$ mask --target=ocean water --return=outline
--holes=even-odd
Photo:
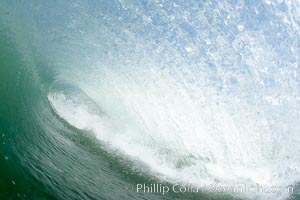
[[[103,199],[107,200],[138,199],[268,199],[274,200],[299,199],[300,163],[300,80],[299,76],[300,34],[300,0],[209,1],[153,0],[90,0],[44,1],[0,0],[0,199],[60,200],[75,199]],[[167,187],[166,193],[159,189]]]

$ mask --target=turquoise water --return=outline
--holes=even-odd
[[[300,128],[299,30],[300,1],[122,1],[98,1],[94,0],[60,1],[2,1],[0,5],[0,199],[297,199],[300,179],[300,143],[298,135]],[[234,192],[230,188],[258,186],[266,188],[277,187],[282,189],[275,192]],[[170,189],[164,194],[160,191],[137,189],[144,184],[148,186],[159,185]],[[179,190],[179,186],[194,189],[193,191]],[[294,192],[287,192],[285,188],[292,188]],[[195,188],[204,189],[195,192]]]

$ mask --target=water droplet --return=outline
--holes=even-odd
[[[8,160],[8,158],[9,157],[5,156],[5,160]]]
[[[267,0],[265,3],[269,5],[271,4],[271,1]]]
[[[188,53],[192,52],[193,49],[190,47],[185,47],[185,49]]]
[[[240,24],[241,25],[237,25],[239,26],[237,27],[239,31],[243,31],[244,29],[244,25]]]
[[[14,180],[12,180],[12,184],[15,185],[16,184]]]

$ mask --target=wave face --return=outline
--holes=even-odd
[[[132,193],[124,190],[124,185],[146,182],[151,183],[155,180],[169,184],[178,183],[200,187],[217,184],[226,185],[241,185],[283,186],[298,185],[300,178],[300,142],[298,137],[300,128],[300,80],[299,76],[300,34],[300,4],[299,0],[255,1],[130,1],[124,0],[104,1],[88,0],[28,3],[13,0],[0,3],[0,56],[1,60],[0,75],[1,80],[0,89],[0,198],[9,199],[21,198],[28,199],[189,199],[221,198],[213,194],[192,194],[187,196]],[[231,194],[229,198],[262,199],[288,199],[290,194],[279,193]]]

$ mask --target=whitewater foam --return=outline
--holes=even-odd
[[[289,151],[284,154],[291,162],[283,164],[279,153],[274,153],[274,149],[278,147],[272,140],[274,136],[263,125],[266,119],[260,118],[254,113],[244,109],[244,113],[234,113],[239,115],[232,117],[222,104],[216,104],[212,101],[205,100],[205,95],[202,101],[194,101],[182,88],[174,87],[174,81],[165,79],[163,84],[158,88],[155,84],[149,86],[149,82],[155,83],[148,77],[147,91],[142,83],[133,85],[121,78],[114,80],[118,87],[116,91],[111,90],[106,95],[99,93],[94,93],[95,105],[103,110],[102,114],[92,112],[92,108],[87,106],[86,99],[81,99],[82,95],[68,96],[63,91],[54,91],[48,94],[48,98],[56,112],[69,123],[75,127],[94,133],[97,139],[106,143],[112,148],[127,156],[133,161],[145,164],[151,171],[139,169],[151,176],[155,176],[165,181],[180,182],[204,187],[211,184],[225,184],[229,185],[246,184],[272,185],[287,186],[294,183],[299,177],[299,169],[289,167],[297,164],[297,159]],[[256,194],[255,198],[286,198],[288,194],[284,193],[264,194]],[[103,93],[109,89],[102,86]],[[113,80],[104,80],[111,83]],[[245,197],[249,194],[241,194]],[[285,144],[280,144],[283,148]]]
[[[57,70],[58,79],[71,82],[89,97],[102,113],[93,113],[86,105],[86,101],[74,94],[66,94],[63,88],[50,91],[48,98],[56,112],[70,124],[80,129],[91,131],[98,139],[107,143],[134,161],[146,164],[152,172],[144,171],[167,181],[189,183],[201,186],[212,184],[254,184],[287,186],[297,183],[300,179],[299,165],[300,161],[298,132],[300,127],[299,118],[299,46],[297,42],[299,38],[299,3],[288,1],[264,1],[260,3],[240,2],[236,4],[229,2],[217,2],[201,3],[192,1],[178,5],[169,1],[144,5],[119,0],[119,7],[123,12],[88,15],[87,21],[74,17],[80,25],[92,21],[89,27],[78,33],[79,48],[65,57],[58,56],[66,65]],[[244,197],[255,198],[285,199],[289,194],[244,194]],[[90,50],[80,60],[76,57],[82,53],[82,48]]]

